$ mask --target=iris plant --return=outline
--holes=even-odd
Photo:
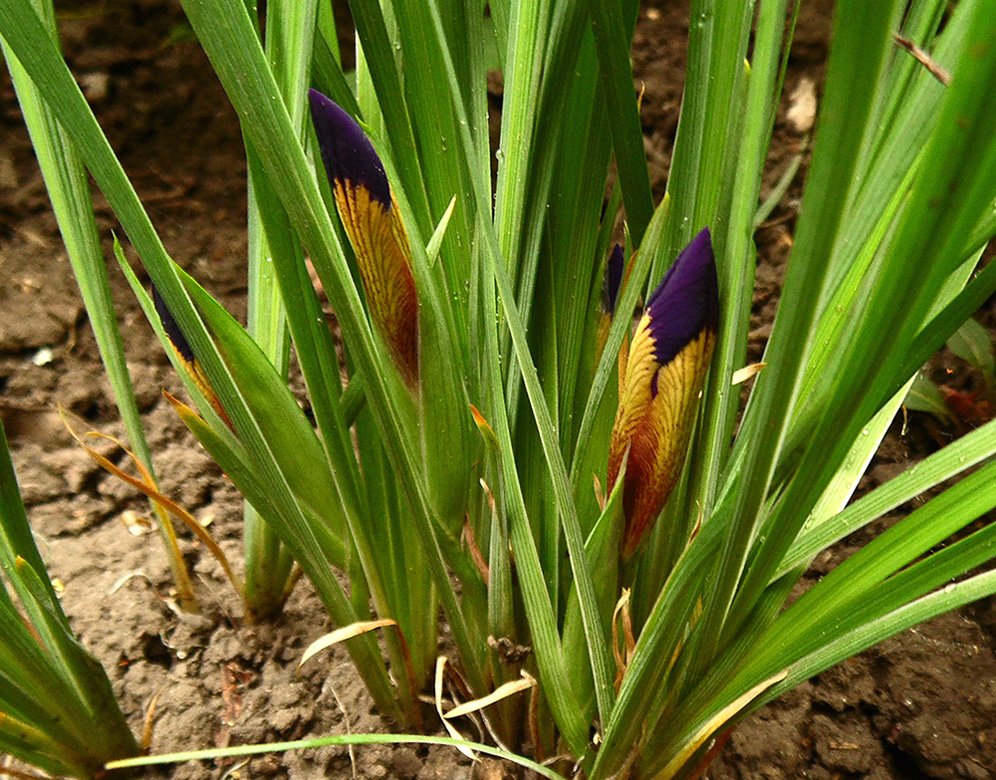
[[[692,2],[687,77],[665,195],[653,204],[629,53],[638,6],[626,0],[448,3],[437,0],[352,0],[358,63],[355,75],[342,72],[330,6],[310,0],[273,0],[262,28],[241,0],[182,0],[185,12],[242,122],[250,179],[249,319],[245,329],[170,258],[77,88],[32,0],[4,0],[0,35],[46,171],[92,173],[162,299],[157,306],[121,255],[119,264],[171,355],[198,410],[176,403],[183,420],[245,495],[248,611],[278,608],[292,558],[315,586],[350,653],[381,712],[402,729],[426,726],[425,691],[449,730],[467,734],[473,718],[494,752],[532,750],[536,771],[596,779],[697,777],[739,720],[789,687],[910,625],[996,591],[996,574],[979,569],[992,556],[996,525],[970,525],[996,505],[996,422],[981,427],[856,502],[849,499],[919,367],[996,288],[996,264],[977,265],[996,228],[996,138],[989,130],[996,107],[996,0],[839,1],[813,154],[777,316],[759,375],[742,389],[756,256],[752,235],[791,28],[785,1]],[[133,439],[139,438],[111,311],[98,303],[106,282],[87,189],[60,185],[53,174],[48,186]],[[962,471],[966,479],[921,505],[785,608],[794,586],[819,550]],[[492,178],[487,82],[495,68],[505,77],[496,178]],[[340,363],[304,258],[310,259],[335,312],[345,351]],[[947,87],[892,41],[897,31],[953,74]],[[292,351],[304,377],[312,416],[306,416],[285,381]],[[452,636],[448,658],[437,659],[440,609]],[[50,164],[49,148],[67,151],[67,163]]]

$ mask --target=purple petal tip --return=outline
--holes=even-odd
[[[357,122],[344,110],[329,98],[314,89],[309,89],[309,99],[312,118],[326,172],[334,186],[336,182],[347,182],[353,186],[360,185],[367,189],[373,198],[389,208],[391,203],[391,192],[383,166],[371,143]]]
[[[153,284],[152,291],[154,306],[163,328],[171,343],[184,360],[192,363],[195,359],[194,353],[174,318],[157,288]]]
[[[655,343],[656,362],[664,367],[704,330],[716,331],[718,323],[718,283],[709,229],[705,227],[680,254],[648,300],[646,310],[650,319],[649,329]]]
[[[607,262],[603,283],[602,298],[602,306],[604,311],[610,315],[614,315],[622,282],[625,263],[623,247],[619,244],[615,244]]]

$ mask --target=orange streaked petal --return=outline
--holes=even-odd
[[[334,196],[346,231],[355,252],[372,320],[382,333],[402,374],[410,385],[415,385],[418,377],[418,307],[416,290],[409,260],[411,248],[396,206],[385,206],[362,185],[342,180],[334,182]]]
[[[643,314],[625,356],[625,365],[623,369],[623,355],[620,356],[620,372],[619,403],[610,442],[607,490],[611,490],[615,483],[625,451],[636,431],[643,423],[651,402],[651,382],[659,367],[655,360],[655,345],[649,333],[649,315]]]
[[[715,344],[718,318],[718,298],[716,272],[709,233],[706,228],[683,251],[648,300],[647,307],[636,328],[627,353],[620,355],[620,388],[618,408],[609,445],[608,472],[609,490],[617,480],[623,458],[629,450],[623,497],[626,527],[621,552],[624,559],[632,556],[661,511],[679,479],[694,422],[696,406]]]
[[[382,164],[372,145],[357,122],[344,110],[319,92],[309,91],[312,118],[319,142],[320,151],[344,227],[355,252],[372,321],[387,343],[397,366],[411,387],[418,381],[418,300],[411,268],[410,244]]]
[[[631,438],[631,447],[623,493],[624,513],[627,519],[622,550],[623,557],[628,558],[635,552],[646,532],[653,523],[679,480],[694,422],[695,409],[715,343],[715,334],[705,329],[699,337],[686,346],[667,366],[660,368],[656,375],[657,394],[652,398],[646,413]]]

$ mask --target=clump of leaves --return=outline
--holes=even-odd
[[[996,231],[996,140],[988,127],[996,106],[996,1],[838,2],[823,102],[798,226],[772,335],[739,417],[756,254],[751,237],[788,44],[785,2],[692,3],[687,78],[666,197],[653,205],[629,57],[636,5],[612,0],[499,3],[443,5],[436,0],[354,1],[359,63],[354,88],[340,68],[330,8],[313,2],[267,4],[266,36],[240,0],[184,0],[185,10],[243,124],[251,182],[250,317],[245,329],[170,259],[28,0],[10,0],[0,31],[51,105],[114,209],[163,301],[159,312],[126,263],[120,265],[170,352],[160,318],[164,307],[203,376],[178,363],[198,410],[180,407],[182,418],[248,499],[247,551],[247,574],[293,556],[313,582],[383,714],[417,727],[427,682],[449,683],[499,745],[565,758],[557,767],[592,779],[697,777],[738,719],[802,680],[916,622],[996,591],[996,575],[974,570],[992,557],[993,525],[937,548],[996,505],[994,464],[985,465],[899,522],[786,607],[791,590],[817,551],[996,451],[992,422],[849,506],[845,506],[920,366],[996,288],[996,265],[976,270],[982,249]],[[505,82],[497,180],[492,181],[487,116],[487,51],[496,49]],[[306,249],[337,317],[346,355],[340,365],[304,260]],[[305,416],[285,381],[291,344],[304,376],[314,421]],[[892,41],[897,31],[952,75],[946,87]],[[436,661],[439,608],[450,626],[456,663]],[[625,249],[608,250],[624,209]],[[385,627],[382,647],[366,627]]]
[[[24,511],[3,428],[0,424],[0,568],[3,576],[0,586],[0,706],[0,751],[54,775],[87,778],[106,776],[105,762],[139,755],[139,748],[115,699],[106,672],[74,636],[36,546]]]
[[[976,319],[967,319],[946,343],[948,350],[970,367],[970,375],[934,384],[921,371],[916,375],[904,403],[907,409],[930,413],[962,434],[996,417],[996,351],[990,334]]]

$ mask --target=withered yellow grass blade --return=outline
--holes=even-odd
[[[179,549],[175,530],[162,505],[154,501],[153,506],[165,539],[171,571],[176,585],[178,601],[184,610],[197,611],[196,598],[190,576]],[[65,411],[60,408],[60,417],[73,438],[77,441],[97,464],[116,475],[117,468],[85,444],[70,425]],[[142,483],[157,491],[157,486],[153,477],[147,470],[141,460],[115,440],[131,458],[141,476]],[[124,475],[122,478],[131,485],[134,478]]]
[[[437,258],[451,217],[455,209],[457,200],[454,194],[446,210],[440,219],[426,247],[426,253],[429,264],[432,266]]]
[[[243,597],[244,589],[241,579],[231,566],[227,557],[208,532],[189,512],[161,493],[151,476],[138,458],[117,439],[111,436],[97,432],[87,432],[87,436],[108,440],[120,447],[133,461],[141,475],[142,479],[135,478],[125,472],[84,442],[69,424],[67,419],[63,416],[64,423],[72,436],[95,462],[110,473],[131,486],[153,501],[158,510],[164,510],[184,523],[207,548],[218,561],[239,596]],[[164,524],[171,534],[171,526],[167,520]],[[175,543],[175,533],[170,536]],[[178,546],[175,553],[179,556]]]
[[[392,626],[397,627],[397,623],[390,619],[379,619],[377,620],[357,622],[340,628],[327,634],[312,642],[305,650],[298,665],[297,669],[298,673],[305,663],[324,649],[352,638],[383,627]]]
[[[636,643],[632,628],[632,623],[629,608],[631,589],[623,588],[622,593],[614,608],[612,618],[612,636],[613,652],[617,668],[617,684],[623,677],[630,661]],[[625,648],[625,654],[620,648],[620,640],[618,627],[621,614],[622,638]]]
[[[393,627],[398,633],[398,637],[403,669],[410,690],[417,691],[418,687],[412,663],[410,650],[404,634],[397,622],[392,619],[384,618],[368,621],[357,621],[344,626],[317,639],[306,649],[297,667],[298,673],[305,662],[322,650],[334,645],[380,628]],[[421,714],[416,714],[415,726],[421,727]]]
[[[442,708],[442,701],[443,681],[447,660],[445,656],[437,657],[434,679],[434,704],[438,715],[448,733],[452,738],[466,741],[466,739],[447,719]],[[458,750],[473,761],[477,761],[477,756],[470,749],[457,745]]]
[[[731,385],[735,386],[744,382],[757,374],[766,367],[767,363],[761,362],[750,364],[737,370],[732,374]]]
[[[523,670],[520,679],[505,683],[486,696],[467,702],[456,707],[444,714],[444,719],[456,718],[485,708],[501,700],[534,687],[538,684],[536,679]]]

